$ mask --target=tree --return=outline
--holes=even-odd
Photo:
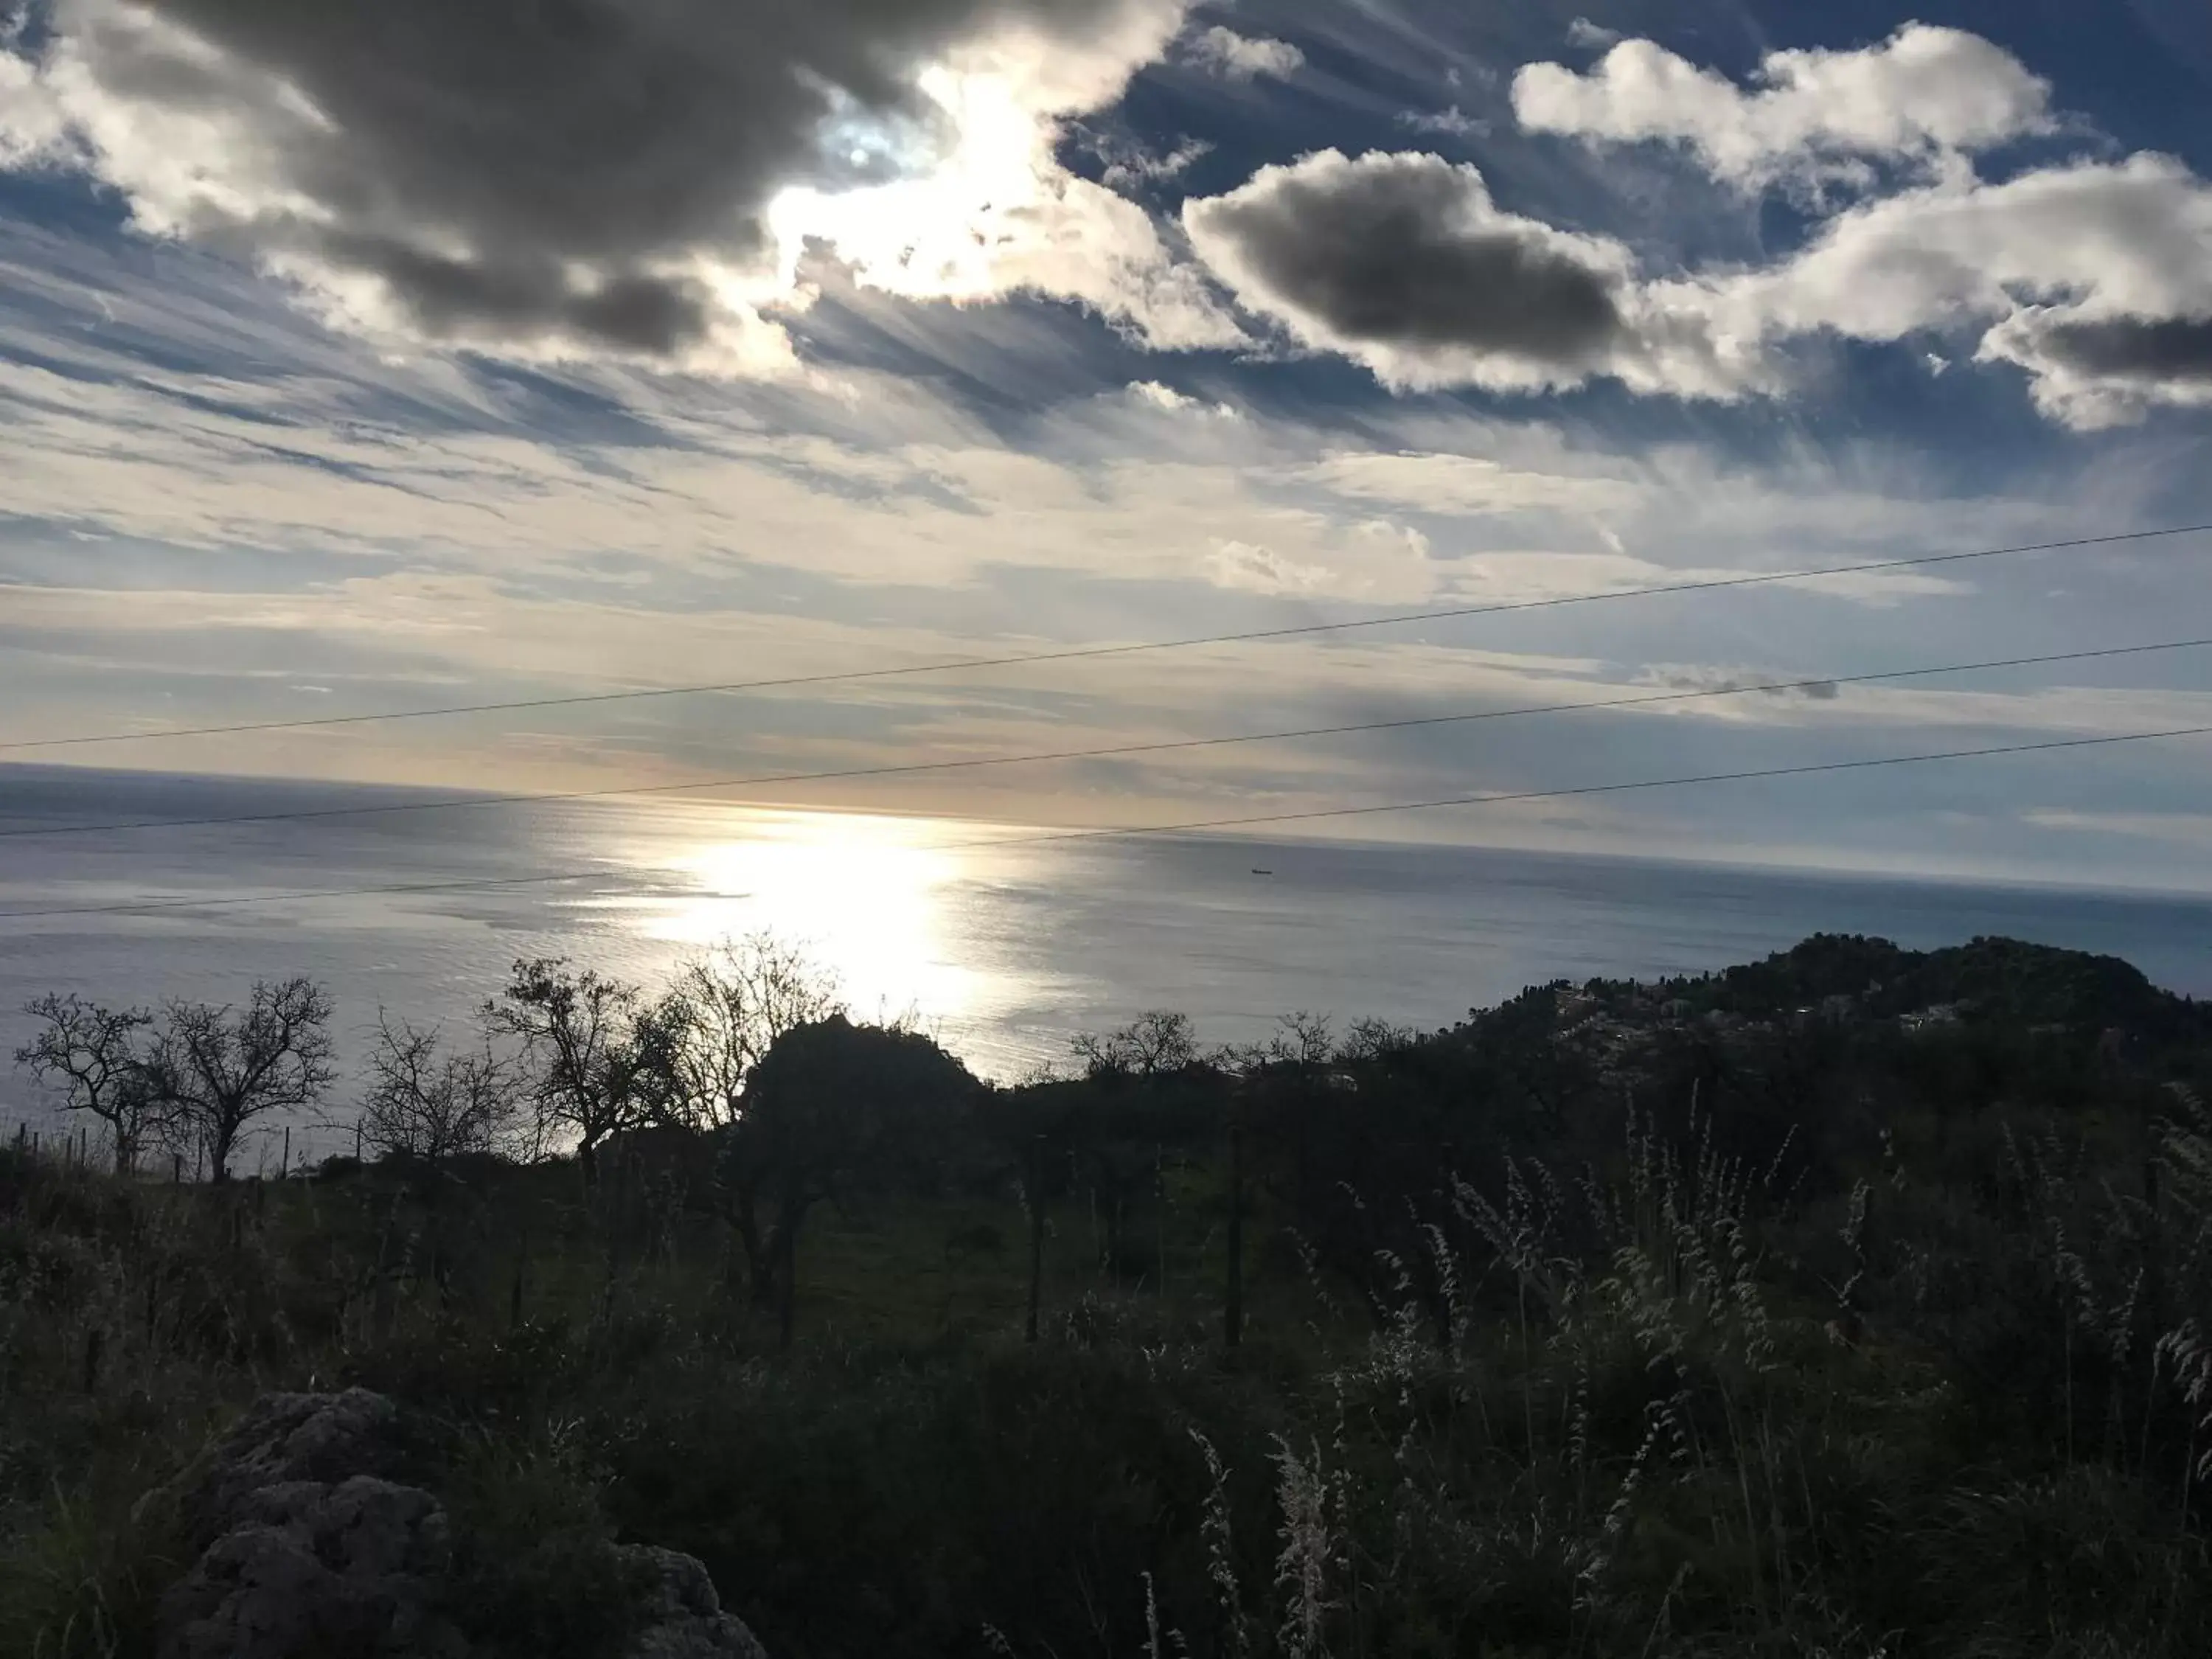
[[[380,1156],[410,1158],[434,1165],[457,1156],[495,1151],[509,1140],[521,1111],[522,1081],[514,1059],[497,1054],[487,1032],[479,1051],[447,1051],[437,1030],[420,1030],[403,1020],[397,1024],[380,1012],[378,1037],[368,1060],[368,1079],[360,1115],[363,1140]]]
[[[1419,1041],[1419,1034],[1411,1027],[1396,1025],[1379,1018],[1367,1017],[1352,1022],[1338,1048],[1337,1059],[1349,1063],[1384,1060],[1413,1048]]]
[[[307,1110],[319,1103],[336,1078],[327,1025],[334,1010],[328,992],[310,979],[298,978],[281,983],[256,982],[245,1009],[177,1002],[168,1004],[147,1068],[155,1091],[180,1127],[197,1137],[208,1153],[213,1182],[228,1182],[229,1160],[242,1129],[258,1118],[276,1112]]]
[[[112,1010],[73,995],[49,994],[26,1006],[25,1013],[43,1024],[36,1036],[15,1051],[15,1061],[40,1081],[64,1091],[63,1109],[90,1115],[108,1126],[117,1174],[130,1174],[145,1139],[160,1132],[165,1122],[164,1104],[150,1081],[140,1036],[153,1022],[144,1010]]]
[[[485,1005],[487,1029],[522,1042],[538,1141],[572,1139],[586,1182],[597,1182],[599,1148],[609,1139],[666,1119],[677,1094],[675,1054],[683,1037],[681,1004],[665,1001],[647,1007],[637,987],[572,969],[564,958],[518,960],[503,999]]]
[[[664,1015],[678,1038],[673,1053],[680,1113],[692,1127],[708,1129],[724,1127],[739,1120],[748,1078],[778,1039],[793,1030],[845,1011],[836,978],[809,959],[801,949],[765,931],[723,942],[682,967],[669,1000],[680,1000],[682,1013]]]
[[[783,1340],[789,1341],[794,1324],[796,1243],[807,1212],[824,1199],[836,1202],[858,1188],[924,1182],[981,1089],[966,1066],[924,1035],[896,1027],[854,1024],[841,1014],[784,1032],[753,1070],[742,1115],[723,1133],[722,1178],[747,1258],[757,1304],[775,1305]]]
[[[1197,1063],[1199,1045],[1188,1016],[1173,1011],[1152,1011],[1141,1014],[1131,1024],[1103,1035],[1086,1032],[1073,1040],[1071,1048],[1091,1077],[1129,1076],[1152,1077],[1182,1071]]]

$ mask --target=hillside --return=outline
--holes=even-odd
[[[2212,1011],[2155,989],[2124,963],[1989,939],[1931,953],[1835,937],[1695,981],[1546,986],[1430,1035],[1291,1024],[1269,1048],[1209,1055],[1166,1016],[1088,1043],[1079,1076],[991,1091],[917,1035],[811,1018],[776,1041],[749,1078],[737,1126],[708,1132],[672,1121],[608,1136],[589,1162],[442,1152],[214,1188],[128,1179],[0,1152],[0,1653],[179,1653],[176,1584],[207,1582],[189,1495],[204,1453],[270,1389],[371,1389],[404,1427],[389,1478],[437,1510],[451,1550],[410,1601],[453,1656],[657,1654],[641,1579],[684,1551],[775,1659],[929,1655],[2079,1656],[2193,1654],[2212,1616],[2203,1449],[2212,1443]],[[310,1407],[262,1406],[237,1445]]]

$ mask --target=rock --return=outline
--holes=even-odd
[[[301,1483],[334,1485],[362,1474],[392,1475],[398,1469],[404,1446],[398,1411],[388,1398],[356,1388],[339,1395],[276,1394],[262,1396],[201,1465],[180,1497],[180,1515],[195,1546],[203,1547],[236,1523],[244,1504],[270,1487]]]
[[[632,1547],[623,1551],[624,1568],[647,1585],[637,1613],[641,1625],[625,1650],[624,1659],[768,1659],[764,1650],[746,1626],[721,1608],[714,1586],[703,1565],[695,1558],[675,1551],[651,1547]]]
[[[190,1572],[163,1597],[161,1659],[465,1659],[468,1644],[437,1610],[448,1547],[445,1512],[428,1492],[358,1474],[334,1485],[308,1480],[280,1482],[236,1496],[230,1527],[210,1543]]]
[[[402,1481],[410,1449],[398,1409],[385,1396],[355,1389],[340,1395],[270,1395],[258,1401],[232,1432],[180,1482],[175,1496],[179,1520],[198,1559],[161,1598],[158,1659],[469,1659],[470,1643],[442,1609],[450,1604],[450,1522],[431,1492]],[[696,1559],[671,1550],[632,1546],[617,1552],[623,1579],[637,1586],[624,1659],[767,1659],[761,1646],[741,1620],[723,1610],[708,1573]]]

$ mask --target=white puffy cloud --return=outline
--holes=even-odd
[[[32,64],[6,51],[8,40],[0,34],[0,171],[62,160],[69,132],[67,120]]]
[[[809,303],[795,272],[808,242],[829,242],[862,281],[903,294],[962,300],[1030,291],[1082,303],[1163,347],[1233,342],[1236,332],[1141,210],[1066,172],[1052,152],[1060,122],[1115,100],[1130,72],[1160,56],[1182,27],[1186,0],[820,0],[764,30],[748,9],[702,0],[587,9],[570,29],[548,28],[531,0],[296,1],[270,8],[230,0],[57,0],[51,35],[0,40],[0,166],[77,164],[122,196],[142,231],[210,245],[288,279],[326,316],[390,338],[462,344],[521,357],[630,357],[709,373],[768,373],[793,367],[778,314]]]
[[[1797,383],[1790,345],[1823,334],[1881,344],[1966,330],[1978,362],[2025,368],[2036,405],[2051,418],[2084,429],[2136,420],[2157,405],[2212,405],[2212,187],[2177,159],[2156,155],[2041,165],[1989,183],[1966,152],[2050,127],[2049,88],[1996,46],[1968,34],[1914,25],[1864,52],[1774,53],[1749,93],[1645,41],[1623,42],[1588,76],[1534,64],[1516,82],[1516,110],[1528,125],[1607,140],[1664,137],[1692,146],[1718,176],[1735,183],[1823,176],[1874,160],[1907,163],[1904,172],[1865,170],[1869,192],[1817,216],[1802,247],[1764,264],[1656,272],[1624,243],[1499,208],[1479,170],[1427,153],[1319,154],[1261,171],[1237,191],[1183,205],[1192,246],[1244,308],[1273,319],[1302,346],[1347,356],[1396,389],[1563,390],[1607,377],[1641,394],[1727,399],[1784,393]],[[1919,360],[1938,372],[1961,354],[1919,342]]]
[[[1304,54],[1297,46],[1278,40],[1247,37],[1218,24],[1193,37],[1184,51],[1188,63],[1232,82],[1247,82],[1262,77],[1286,79],[1305,64]]]
[[[1747,338],[1778,338],[1826,331],[1859,340],[1891,343],[1930,329],[1985,326],[1978,356],[2027,368],[2039,405],[2055,417],[2086,428],[2136,418],[2154,404],[2212,404],[2212,187],[2173,158],[2141,154],[2118,164],[2087,163],[2033,171],[1996,185],[1960,178],[1863,204],[1835,217],[1795,257],[1698,289],[1718,329]]]
[[[1525,65],[1515,77],[1512,103],[1523,127],[1604,143],[1665,142],[1686,147],[1718,178],[1740,185],[1759,185],[1784,176],[1857,174],[1869,159],[1923,161],[1948,153],[1972,152],[2050,128],[2050,87],[2002,48],[1971,33],[1913,23],[1878,46],[1855,51],[1791,50],[1768,55],[1750,91],[1646,40],[1622,40],[1585,75],[1552,62]]]

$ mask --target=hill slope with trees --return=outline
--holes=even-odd
[[[1763,962],[1692,980],[1543,986],[1431,1034],[1291,1017],[1267,1044],[1211,1052],[1171,1013],[1079,1043],[1065,1075],[992,1089],[919,1031],[853,1023],[803,961],[769,940],[744,941],[654,994],[561,963],[528,962],[471,1036],[387,1029],[355,1103],[335,1100],[315,988],[265,987],[245,1010],[113,1011],[58,1000],[24,1060],[97,1123],[126,1111],[133,1157],[0,1153],[0,1653],[155,1654],[161,1595],[189,1563],[163,1492],[267,1389],[368,1388],[398,1403],[419,1438],[410,1474],[450,1516],[470,1604],[441,1612],[474,1654],[622,1656],[630,1638],[588,1565],[647,1542],[695,1555],[771,1655],[1646,1656],[2160,1656],[2197,1652],[2211,1620],[2212,1009],[2162,993],[2124,963],[1996,939],[1930,952],[1826,936]],[[365,1113],[362,1152],[276,1179],[174,1180],[303,1094]],[[240,1086],[244,1054],[265,1059],[270,1115]]]

